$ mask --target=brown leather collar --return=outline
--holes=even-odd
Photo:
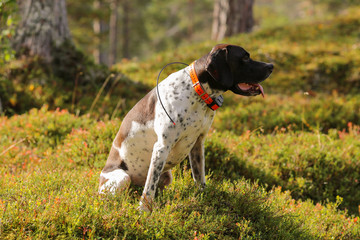
[[[195,90],[195,91],[200,97],[207,105],[208,107],[214,111],[218,109],[221,106],[223,98],[220,95],[220,99],[217,99],[213,100],[205,91],[202,87],[196,74],[194,64],[196,62],[194,62],[190,64],[190,76],[192,80],[193,86]]]

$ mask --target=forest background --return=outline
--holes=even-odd
[[[360,182],[360,7],[357,1],[323,0],[257,0],[253,2],[253,26],[244,33],[233,33],[223,38],[213,32],[214,10],[218,1],[169,0],[67,1],[62,9],[67,11],[68,40],[59,45],[50,45],[52,56],[48,58],[17,48],[21,26],[28,26],[22,21],[19,3],[40,1],[0,0],[0,7],[0,195],[0,238],[9,239],[21,238],[166,239],[360,239]],[[208,52],[219,41],[243,46],[255,59],[274,63],[275,69],[271,77],[262,84],[266,94],[265,100],[259,97],[246,98],[226,93],[224,106],[219,110],[206,142],[207,189],[201,193],[193,182],[187,160],[174,170],[174,183],[157,197],[153,213],[149,215],[138,213],[137,208],[142,189],[132,186],[127,192],[114,196],[101,197],[96,194],[99,173],[105,162],[112,141],[125,115],[138,100],[154,87],[159,70],[169,62],[178,61],[190,63]],[[162,78],[182,66],[171,66],[163,73]]]

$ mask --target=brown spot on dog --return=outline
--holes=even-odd
[[[151,91],[133,107],[125,117],[123,120],[122,124],[118,133],[116,137],[116,145],[120,147],[123,140],[126,139],[130,131],[133,120],[134,121],[144,125],[155,118],[155,108],[157,100],[155,89]]]
[[[103,168],[102,172],[107,173],[107,172],[111,172],[116,169],[118,169],[120,164],[121,164],[121,160],[118,151],[113,147],[112,147],[109,154],[107,161],[104,168]]]
[[[113,146],[111,149],[107,161],[103,170],[104,173],[113,171],[118,168],[120,168],[126,171],[128,166],[121,165],[124,164],[122,160],[119,155],[117,148],[121,148],[122,143],[128,136],[131,129],[132,123],[134,121],[145,125],[149,121],[153,120],[155,116],[155,109],[157,98],[155,90],[152,90],[141,100],[131,109],[124,119],[116,136],[113,143],[117,147],[115,148]],[[123,167],[126,167],[126,170]]]
[[[99,185],[99,190],[101,186],[106,183],[109,179],[107,179],[102,176],[100,176]]]

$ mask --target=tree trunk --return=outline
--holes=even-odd
[[[100,63],[104,64],[102,56],[103,54],[103,49],[102,44],[101,37],[103,30],[103,21],[99,18],[101,17],[94,17],[93,24],[93,30],[95,34],[96,38],[94,39],[96,43],[96,46],[93,52],[93,55],[95,63],[100,64]],[[101,1],[97,0],[95,0],[93,4],[94,9],[96,12],[100,11],[100,10],[102,6]]]
[[[21,21],[17,30],[13,43],[14,49],[19,53],[24,53],[31,56],[35,56],[36,55],[42,57],[44,61],[50,63],[52,60],[52,47],[58,47],[66,41],[70,41],[70,32],[68,27],[66,5],[65,0],[17,0],[20,9]]]
[[[108,27],[104,21],[99,17],[94,17],[93,24],[93,30],[96,36],[96,45],[97,45],[93,52],[93,56],[96,64],[107,64],[108,57],[102,40],[103,40],[103,35],[105,31],[107,31]],[[95,0],[93,4],[93,6],[96,12],[99,12],[104,5],[101,1],[97,0]]]
[[[130,58],[129,45],[130,38],[129,29],[129,14],[130,10],[129,1],[127,0],[122,0],[123,16],[123,30],[122,43],[123,58]]]
[[[250,32],[254,24],[253,13],[253,6],[254,0],[216,0],[214,6],[213,18],[212,35],[212,39],[219,41],[226,37],[236,34],[246,32]]]
[[[110,17],[109,36],[109,58],[108,62],[109,66],[111,66],[116,62],[117,52],[117,42],[118,22],[118,0],[112,0],[111,5],[110,3],[111,13]]]

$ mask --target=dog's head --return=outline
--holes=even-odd
[[[274,66],[273,64],[251,60],[249,53],[241,47],[239,46],[224,44],[220,44],[215,46],[205,58],[203,62],[205,70],[211,77],[207,81],[211,88],[223,90],[225,91],[230,90],[235,93],[246,96],[253,96],[261,94],[265,95],[262,87],[259,83],[263,81],[271,75]]]

